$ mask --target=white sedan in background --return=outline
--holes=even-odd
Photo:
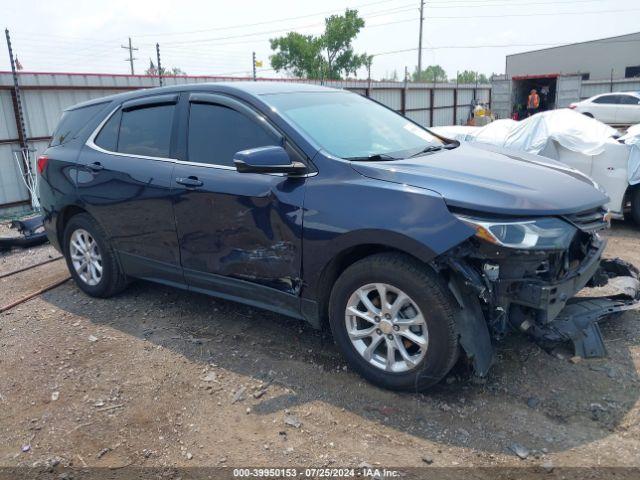
[[[571,104],[569,108],[607,124],[614,125],[630,125],[640,123],[640,92],[616,92],[597,95],[583,101]]]

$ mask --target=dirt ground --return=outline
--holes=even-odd
[[[569,349],[548,353],[516,334],[499,345],[498,360],[485,381],[479,381],[459,367],[429,394],[399,394],[373,387],[347,368],[328,336],[292,319],[237,304],[139,281],[115,298],[104,300],[88,298],[70,281],[0,315],[0,467],[39,466],[107,467],[113,471],[121,467],[272,466],[356,467],[360,466],[435,469],[439,467],[540,466],[546,473],[561,467],[640,467],[640,313],[630,312],[601,326],[610,357],[604,359],[572,361]],[[65,261],[58,261],[0,280],[0,307],[67,275]],[[610,232],[606,255],[640,264],[640,229],[629,223],[616,222]],[[58,254],[46,246],[24,252],[15,252],[0,257],[0,274]]]

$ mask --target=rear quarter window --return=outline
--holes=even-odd
[[[110,117],[101,130],[94,141],[96,145],[108,151],[117,151],[118,137],[120,125],[121,115],[122,112],[119,110]]]
[[[64,111],[62,116],[52,136],[50,146],[57,146],[63,144],[76,137],[79,132],[104,108],[107,102]]]

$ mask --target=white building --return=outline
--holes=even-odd
[[[516,111],[522,111],[530,91],[534,89],[543,93],[541,106],[543,110],[566,107],[571,103],[602,93],[613,91],[640,91],[640,32],[630,34],[526,52],[506,56],[505,75],[492,80],[492,109],[501,118],[509,117]]]
[[[506,56],[506,74],[512,76],[548,75],[553,74],[561,75],[574,74],[580,74],[584,80],[604,80],[640,77],[640,32],[625,35],[537,50],[510,55]]]

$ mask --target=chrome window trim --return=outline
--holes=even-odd
[[[107,150],[99,146],[94,141],[106,123],[110,120],[113,115],[121,109],[121,104],[114,108],[95,129],[84,144],[94,150],[104,154],[124,157],[160,161],[185,165],[198,166],[228,170],[236,170],[235,167],[215,164],[206,164],[195,162],[185,161],[169,157],[158,157],[132,154]]]
[[[168,157],[157,157],[131,154],[120,152],[115,152],[107,150],[95,144],[95,140],[102,129],[112,116],[121,109],[121,105],[117,105],[99,124],[90,135],[85,143],[87,147],[104,154],[132,158],[167,162],[182,165],[228,170],[234,171],[238,173],[235,166],[231,166],[215,164],[208,164],[196,162],[186,161]],[[315,171],[304,175],[292,176],[292,178],[305,178],[315,176],[319,172]],[[279,173],[271,173],[265,175],[278,176],[285,176],[285,174]]]

